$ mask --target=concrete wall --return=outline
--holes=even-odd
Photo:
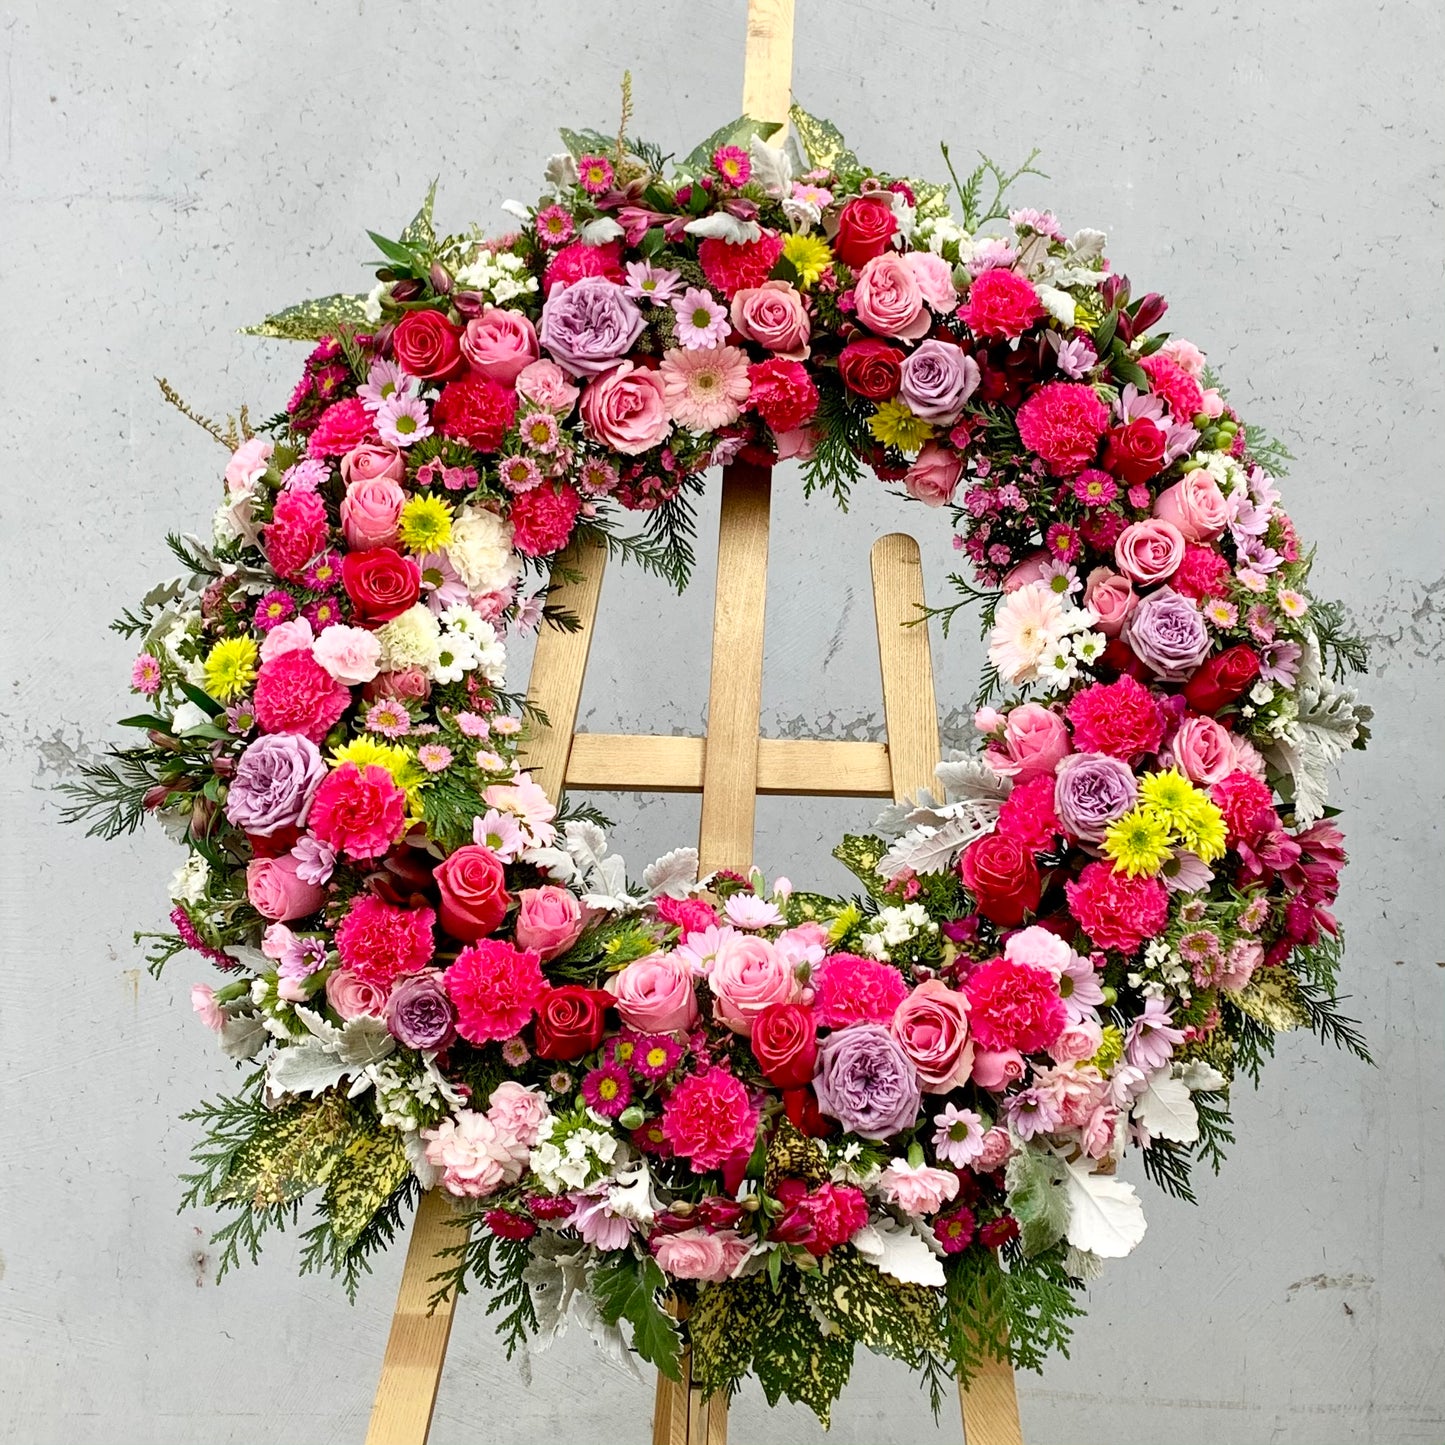
[[[174,851],[155,835],[108,847],[58,828],[52,787],[110,737],[130,652],[103,624],[167,568],[162,531],[201,524],[216,500],[220,450],[160,402],[151,377],[167,374],[201,410],[280,405],[300,357],[290,346],[238,338],[236,328],[287,302],[363,282],[364,227],[395,231],[438,173],[440,219],[503,226],[502,199],[531,196],[556,123],[611,125],[622,69],[635,73],[639,131],[684,150],[739,109],[744,0],[500,4],[13,0],[0,18],[3,416],[4,669],[0,699],[4,960],[0,976],[0,1434],[19,1442],[280,1442],[361,1439],[401,1258],[387,1259],[353,1310],[328,1282],[298,1281],[284,1240],[257,1269],[213,1285],[207,1217],[174,1212],[190,1132],[177,1113],[230,1078],[185,1003],[199,968],[180,960],[160,984],[142,975],[130,931],[160,924]],[[1354,861],[1339,909],[1353,937],[1347,982],[1381,1065],[1372,1071],[1307,1039],[1286,1041],[1260,1092],[1237,1093],[1239,1146],[1196,1210],[1149,1191],[1150,1236],[1094,1289],[1073,1357],[1021,1382],[1029,1441],[1429,1442],[1445,1431],[1441,1314],[1442,1113],[1439,729],[1445,581],[1440,522],[1442,19],[1435,3],[1203,5],[800,0],[796,94],[838,122],[860,153],[909,172],[939,174],[938,139],[1012,159],[1039,143],[1051,177],[1020,196],[1109,231],[1115,265],[1172,300],[1171,323],[1211,351],[1250,415],[1282,431],[1300,458],[1287,492],[1302,532],[1320,542],[1319,587],[1348,599],[1374,642],[1378,745],[1348,760],[1342,788]],[[866,487],[845,519],[779,476],[763,723],[770,734],[879,737],[882,724],[865,561],[872,537],[900,525],[920,530],[933,593],[954,561],[937,520]],[[433,1440],[613,1441],[645,1439],[651,1390],[608,1369],[578,1337],[534,1363],[529,1387],[504,1360],[474,1299],[461,1306]],[[584,711],[594,730],[698,731],[704,716],[711,576],[707,564],[682,602],[635,574],[610,577]],[[956,1418],[937,1429],[902,1367],[866,1358],[837,1411],[837,1441],[958,1440]],[[805,884],[842,883],[827,848],[867,807],[768,799],[760,809],[758,859]],[[614,803],[623,849],[639,863],[694,833],[696,801],[625,798]],[[804,1412],[767,1412],[755,1390],[735,1406],[734,1439],[751,1443],[819,1438]],[[980,653],[969,625],[936,650],[944,711],[970,696]]]

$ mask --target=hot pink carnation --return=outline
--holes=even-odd
[[[1229,562],[1220,552],[1209,546],[1186,543],[1182,561],[1169,582],[1175,591],[1198,602],[1210,596],[1227,596],[1231,569]]]
[[[675,1154],[689,1158],[693,1172],[700,1173],[720,1167],[724,1162],[752,1152],[759,1118],[743,1083],[715,1065],[702,1072],[685,1077],[673,1090],[663,1106],[662,1132]]]
[[[739,290],[761,286],[767,279],[782,252],[783,239],[775,233],[765,232],[756,242],[732,244],[716,238],[706,238],[699,244],[698,259],[709,285],[722,293],[730,300]]]
[[[345,712],[350,702],[350,690],[334,679],[314,658],[308,648],[296,648],[264,661],[260,668],[254,692],[254,706],[258,725],[263,733],[298,733],[319,744]]]
[[[1068,705],[1067,714],[1073,729],[1075,750],[1102,753],[1128,761],[1158,750],[1163,740],[1164,718],[1155,696],[1134,678],[1124,675],[1111,684],[1096,684],[1080,692]]]
[[[312,561],[326,548],[329,535],[324,500],[315,493],[287,491],[277,497],[272,521],[262,528],[263,548],[272,567],[281,578],[297,580]]]
[[[985,963],[971,974],[963,987],[970,1005],[969,1020],[971,1033],[976,1043],[989,1050],[1015,1049],[1024,1054],[1045,1050],[1057,1038],[1068,1019],[1057,981],[1048,970],[1002,958]]]
[[[543,277],[542,295],[548,295],[555,284],[569,285],[587,276],[602,276],[621,285],[626,280],[621,258],[622,246],[619,240],[596,246],[578,241],[559,250],[550,260]]]
[[[457,1030],[462,1037],[475,1044],[512,1039],[530,1022],[548,987],[541,970],[538,953],[518,950],[508,943],[494,939],[484,939],[461,950],[455,962],[444,973],[444,984],[457,1012]]]
[[[529,557],[547,556],[562,549],[569,539],[581,506],[581,497],[576,488],[568,484],[541,486],[513,497],[510,518],[514,531],[514,544],[518,552]]]
[[[1204,409],[1204,393],[1198,382],[1171,357],[1161,352],[1141,359],[1139,365],[1149,378],[1151,391],[1165,401],[1175,419],[1186,424]]]
[[[336,929],[335,942],[343,964],[364,981],[388,988],[401,976],[424,968],[431,960],[434,950],[433,928],[436,913],[429,906],[418,909],[399,907],[364,893],[353,899],[349,911]]]
[[[818,1024],[839,1029],[852,1024],[869,1023],[887,1027],[909,990],[898,968],[872,959],[848,953],[835,953],[828,957],[813,977],[815,1014]]]
[[[1108,427],[1109,411],[1090,385],[1054,382],[1039,387],[1018,410],[1016,420],[1021,439],[1028,448],[1046,462],[1051,472],[1061,475],[1080,471],[1094,461],[1100,439]]]
[[[323,412],[311,434],[308,445],[308,455],[314,458],[341,456],[353,450],[356,446],[372,437],[372,419],[360,398],[352,397],[333,404]]]
[[[747,406],[758,413],[776,435],[799,429],[814,417],[819,403],[819,394],[803,363],[775,358],[748,367],[750,385]]]
[[[347,762],[328,775],[317,788],[309,811],[308,828],[313,835],[354,860],[383,857],[400,835],[405,822],[406,806],[405,794],[386,769],[372,763],[363,767]]]
[[[1274,818],[1273,797],[1268,785],[1243,770],[1234,770],[1210,788],[1210,796],[1223,814],[1230,842],[1252,838],[1269,827]]]
[[[976,336],[988,338],[1016,338],[1046,314],[1035,287],[1025,278],[1007,269],[990,267],[972,282],[966,305],[960,309],[960,315]]]
[[[1129,954],[1135,953],[1145,939],[1155,936],[1166,926],[1168,915],[1168,890],[1161,880],[1147,876],[1131,877],[1116,871],[1110,863],[1101,860],[1087,864],[1076,881],[1069,881],[1065,886],[1070,910],[1077,923],[1096,945]]]

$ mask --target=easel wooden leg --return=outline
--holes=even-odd
[[[965,1445],[1023,1445],[1023,1441],[1013,1369],[1008,1362],[988,1358],[966,1386],[959,1387],[964,1426]]]

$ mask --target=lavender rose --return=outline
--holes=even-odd
[[[856,1025],[834,1032],[820,1043],[813,1083],[821,1112],[839,1121],[845,1129],[864,1138],[882,1140],[915,1124],[921,1101],[920,1085],[915,1065],[885,1028],[874,1025]]]
[[[443,985],[440,971],[433,969],[402,978],[396,985],[386,1004],[384,1016],[388,1029],[396,1040],[405,1047],[423,1050],[440,1050],[450,1045],[456,1038],[454,1009]]]
[[[621,287],[601,276],[586,276],[564,288],[554,287],[543,308],[539,332],[541,343],[562,368],[574,376],[593,376],[608,370],[628,352],[644,328],[642,312]]]
[[[302,823],[314,791],[327,770],[318,747],[306,737],[297,734],[279,733],[263,736],[252,742],[239,758],[226,801],[226,814],[232,823],[249,833],[267,837],[286,826]]]
[[[1166,586],[1142,598],[1127,621],[1122,635],[1132,650],[1162,681],[1180,682],[1188,680],[1208,655],[1211,641],[1204,621],[1195,602]]]
[[[974,359],[952,343],[931,338],[922,342],[902,363],[899,395],[915,415],[935,423],[952,424],[960,418],[963,406],[980,383],[980,368]]]
[[[1132,769],[1122,760],[1103,754],[1083,752],[1066,756],[1058,765],[1055,784],[1055,811],[1066,831],[1081,841],[1095,843],[1101,841],[1109,825],[1132,807],[1137,799],[1137,782]]]

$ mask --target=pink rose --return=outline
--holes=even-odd
[[[1022,784],[1034,777],[1053,774],[1058,764],[1071,750],[1067,725],[1060,716],[1037,703],[1026,703],[1010,710],[1004,724],[1003,745],[989,744],[988,761],[995,771]]]
[[[349,687],[371,682],[378,674],[381,645],[374,633],[365,629],[337,624],[324,630],[312,647],[313,658],[337,681]]]
[[[1188,542],[1202,543],[1217,537],[1224,529],[1229,519],[1230,507],[1215,479],[1208,471],[1196,468],[1156,497],[1153,508],[1154,516],[1174,525]]]
[[[932,507],[945,506],[951,501],[962,472],[962,460],[957,453],[934,442],[928,442],[922,448],[918,456],[910,465],[904,479],[905,488],[912,497]]]
[[[227,494],[234,500],[252,495],[255,484],[264,473],[273,450],[273,442],[259,437],[251,437],[242,443],[233,453],[224,471]]]
[[[1092,569],[1086,581],[1083,600],[1085,605],[1098,614],[1097,630],[1109,637],[1117,637],[1137,604],[1138,599],[1129,580],[1108,568],[1100,566]]]
[[[1238,766],[1234,739],[1228,731],[1211,717],[1196,716],[1187,718],[1181,724],[1169,746],[1175,765],[1191,782],[1207,786],[1218,783]]]
[[[384,698],[392,698],[405,701],[422,700],[429,696],[431,684],[424,670],[416,665],[406,668],[380,672],[372,681],[366,684],[363,695],[368,701]]]
[[[341,464],[342,479],[348,484],[359,481],[389,480],[400,483],[405,477],[405,461],[400,451],[391,447],[363,442],[342,457]]]
[[[797,459],[805,461],[811,459],[816,450],[818,435],[816,429],[810,426],[806,426],[793,429],[774,436],[779,460]]]
[[[717,1283],[729,1279],[750,1252],[751,1246],[733,1230],[708,1231],[700,1226],[676,1233],[661,1235],[650,1245],[657,1263],[664,1273],[676,1279],[689,1279]]]
[[[1178,569],[1184,555],[1185,539],[1177,526],[1166,520],[1152,518],[1127,526],[1116,541],[1115,558],[1120,571],[1134,583],[1146,586],[1165,581]]]
[[[810,323],[800,295],[792,285],[783,280],[767,280],[757,287],[744,288],[736,292],[731,303],[731,323],[739,335],[786,359],[803,362],[809,355]]]
[[[689,966],[674,954],[650,954],[631,962],[607,980],[606,987],[617,999],[618,1012],[624,1023],[643,1032],[666,1033],[695,1028],[700,1018],[694,986],[694,976]]]
[[[349,970],[341,968],[332,972],[326,979],[325,990],[328,1003],[345,1020],[363,1016],[381,1017],[385,1009],[387,990],[374,983],[365,981]]]
[[[347,545],[353,551],[363,551],[390,545],[396,540],[398,523],[407,496],[398,483],[387,477],[378,478],[354,481],[350,484],[340,504],[340,517]]]
[[[529,363],[518,375],[515,382],[515,389],[521,398],[562,418],[570,414],[581,392],[556,363],[546,358]]]
[[[797,996],[798,986],[794,973],[766,940],[725,928],[708,972],[708,984],[713,995],[715,1019],[733,1031],[746,1036],[751,1034],[754,1019],[769,1006],[791,1002]]]
[[[310,621],[304,617],[298,617],[277,625],[268,632],[260,645],[260,662],[266,663],[288,652],[310,649],[315,642],[315,635]]]
[[[945,313],[953,311],[958,302],[957,290],[954,285],[951,266],[940,256],[930,251],[911,251],[902,256],[903,263],[911,271],[925,301],[937,312]]]
[[[277,858],[255,858],[247,865],[246,882],[249,901],[262,916],[272,921],[283,922],[311,914],[321,907],[326,895],[324,888],[299,879],[297,859],[288,854]]]
[[[459,342],[461,352],[473,369],[504,386],[512,386],[524,369],[539,358],[540,350],[535,328],[523,313],[489,305],[467,323]]]
[[[1026,1066],[1022,1056],[1018,1050],[1010,1048],[1002,1050],[975,1050],[972,1075],[973,1082],[984,1089],[999,1092],[1023,1076]]]
[[[193,1010],[205,1025],[219,1036],[227,1021],[226,1013],[216,1001],[214,990],[206,984],[196,983],[191,987],[191,1001]]]
[[[568,950],[581,934],[585,922],[580,902],[572,892],[561,887],[547,885],[542,887],[521,890],[519,894],[520,909],[515,924],[515,939],[520,948],[538,953],[544,963]]]
[[[960,1177],[953,1171],[920,1164],[915,1166],[902,1159],[893,1159],[883,1171],[878,1181],[878,1188],[886,1202],[895,1205],[908,1215],[921,1216],[937,1212],[944,1204],[957,1196]]]
[[[880,336],[912,340],[918,340],[928,332],[932,324],[923,293],[914,272],[897,253],[887,252],[868,261],[857,278],[854,294],[855,313],[859,321]]]
[[[1102,1026],[1094,1019],[1067,1024],[1055,1040],[1048,1047],[1048,1053],[1059,1064],[1080,1062],[1093,1057],[1102,1045]]]
[[[1042,549],[1035,552],[1013,567],[1003,580],[1003,589],[1007,592],[1013,592],[1025,586],[1047,581],[1051,575],[1051,558],[1048,552]]]
[[[889,1026],[890,1032],[916,1068],[921,1087],[926,1093],[945,1093],[965,1083],[971,1075],[974,1050],[968,1035],[968,1003],[965,995],[953,989],[940,979],[935,978],[919,983],[898,1007]]]
[[[586,434],[601,446],[628,455],[637,455],[661,443],[670,432],[671,422],[666,410],[664,382],[658,372],[636,367],[632,362],[623,362],[589,383],[581,399],[581,414]]]

